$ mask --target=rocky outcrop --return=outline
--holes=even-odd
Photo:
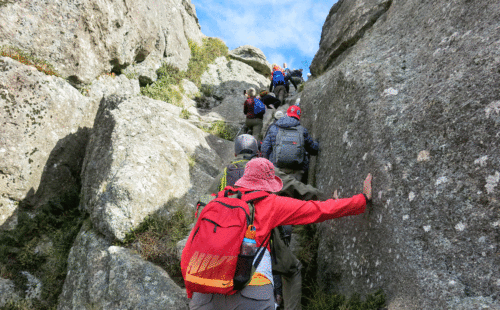
[[[240,61],[249,65],[253,68],[259,73],[265,76],[265,77],[269,77],[272,69],[270,64],[267,60],[263,52],[258,48],[249,45],[245,45],[237,48],[233,50],[229,51],[229,56],[233,59]]]
[[[252,87],[258,91],[269,87],[270,80],[259,74],[250,66],[239,61],[233,60],[228,61],[225,57],[220,57],[212,64],[210,64],[208,70],[202,75],[201,80],[202,86],[212,90],[212,95],[221,102],[216,107],[212,109],[210,115],[216,118],[220,117],[227,121],[239,124],[244,122],[245,116],[243,113],[243,105],[245,98],[243,91]]]
[[[212,149],[212,145],[226,151],[225,143],[213,140],[209,135],[172,112],[179,108],[164,102],[140,96],[126,100],[117,96],[111,96],[103,99],[96,117],[93,132],[87,150],[82,172],[82,206],[90,215],[95,228],[109,238],[123,239],[126,233],[141,223],[146,216],[160,210],[167,213],[180,204],[193,205],[221,168],[227,155],[222,156]]]
[[[374,202],[366,214],[320,224],[321,235],[318,257],[318,277],[324,288],[348,294],[355,292],[368,293],[382,287],[388,296],[388,309],[498,309],[500,278],[498,250],[500,224],[498,134],[500,130],[500,58],[498,53],[500,8],[499,1],[466,2],[427,2],[408,0],[393,3],[356,41],[332,60],[324,74],[307,83],[301,97],[303,112],[302,123],[320,143],[321,150],[310,175],[319,188],[329,192],[337,188],[342,198],[360,192],[363,179],[369,171],[374,175]],[[340,46],[328,42],[347,42],[348,35],[332,28],[368,24],[362,12],[376,12],[384,2],[345,0],[339,2],[326,22],[321,46],[311,70],[323,71],[318,64],[324,55],[334,55]],[[326,35],[335,33],[339,36],[326,39]]]
[[[38,72],[35,68],[24,65],[9,58],[0,58],[0,125],[1,129],[0,142],[0,212],[2,220],[1,224],[11,216],[20,201],[37,206],[46,202],[52,197],[59,195],[70,189],[78,183],[80,169],[88,136],[88,127],[92,126],[98,104],[89,98],[83,96],[63,79]]]
[[[170,62],[181,69],[186,69],[190,56],[190,49],[188,45],[188,39],[201,43],[202,36],[194,8],[190,0],[144,1],[127,1],[93,0],[76,3],[58,0],[49,2],[35,2],[27,0],[3,2],[0,12],[0,45],[14,46],[52,64],[59,73],[74,83],[89,83],[103,72],[120,72],[129,66],[128,73],[135,74],[137,78],[146,82],[157,78],[154,72],[164,60]]]
[[[100,235],[92,231],[88,224],[83,227],[72,248],[68,260],[68,275],[65,281],[59,300],[58,310],[81,309],[181,309],[188,309],[186,294],[168,275],[165,271],[158,266],[144,260],[137,254],[128,249],[117,246],[113,246]]]
[[[351,1],[339,0],[331,9],[323,27],[320,43],[320,47],[313,60],[310,67],[311,74],[315,76],[319,75],[325,71],[335,60],[340,55],[358,42],[380,17],[387,11],[393,0],[361,0]]]
[[[93,100],[99,102],[102,98],[113,95],[118,95],[122,97],[128,97],[138,96],[140,93],[140,85],[138,80],[136,79],[129,80],[125,75],[114,76],[112,75],[102,75],[95,80],[86,88],[81,91]]]

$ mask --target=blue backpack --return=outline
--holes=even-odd
[[[280,70],[276,70],[273,74],[273,80],[272,78],[273,85],[274,87],[278,85],[284,85],[285,83],[285,79],[282,72]]]
[[[256,97],[254,99],[254,114],[257,115],[266,111],[266,108],[264,104],[261,100]]]

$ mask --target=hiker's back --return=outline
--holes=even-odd
[[[305,151],[304,142],[304,132],[303,127],[299,125],[300,126],[288,127],[278,127],[278,131],[276,139],[273,162],[276,166],[280,168],[297,169],[301,169],[304,162]]]

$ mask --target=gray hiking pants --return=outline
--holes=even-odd
[[[274,93],[279,100],[280,100],[282,106],[283,105],[285,104],[285,96],[287,92],[285,86],[283,85],[279,85],[274,88]]]
[[[258,137],[261,136],[261,132],[263,127],[263,120],[258,118],[251,119],[247,118],[245,124],[251,131],[252,129],[252,135],[257,141],[261,140],[263,140]]]
[[[273,288],[271,284],[261,286],[247,286],[241,291],[233,295],[208,294],[194,293],[189,305],[191,310],[199,309],[200,310],[246,310],[250,309],[255,310],[274,310],[275,306]]]
[[[291,273],[281,275],[282,279],[282,285],[284,305],[284,310],[301,310],[301,299],[302,283],[301,270],[302,266],[299,260],[294,257],[296,261],[297,267]]]

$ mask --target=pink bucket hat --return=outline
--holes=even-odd
[[[282,180],[275,175],[274,165],[268,160],[264,158],[254,158],[248,162],[245,168],[244,174],[234,185],[242,187],[249,189],[256,190],[262,190],[272,192],[277,192],[281,190],[283,186]]]

